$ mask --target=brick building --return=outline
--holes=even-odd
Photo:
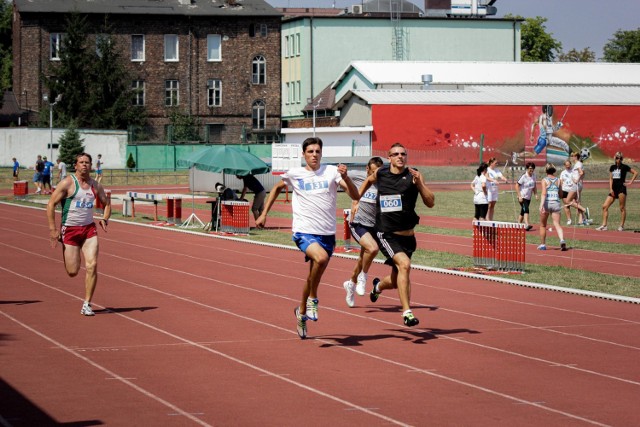
[[[201,141],[215,143],[270,142],[277,139],[280,127],[281,105],[281,75],[280,42],[281,14],[262,0],[80,0],[74,1],[14,0],[13,39],[13,85],[20,107],[27,110],[47,109],[48,105],[42,98],[47,92],[40,75],[51,75],[50,65],[59,60],[67,15],[74,11],[86,16],[89,30],[89,46],[94,46],[103,24],[107,20],[111,25],[115,39],[132,77],[132,104],[145,106],[153,140],[170,140],[169,113],[177,106],[182,113],[196,117],[202,126],[199,130]]]

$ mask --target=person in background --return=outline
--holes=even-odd
[[[33,180],[37,187],[36,194],[40,194],[42,191],[42,185],[43,179],[42,174],[45,168],[45,164],[41,155],[37,155],[37,159],[34,167],[35,171]]]
[[[471,183],[471,188],[474,193],[473,203],[474,201],[474,220],[486,220],[488,210],[487,187],[487,178],[488,164],[483,162],[477,169],[476,173],[477,175]]]
[[[103,176],[103,166],[104,162],[102,159],[102,155],[98,153],[97,157],[96,166],[96,179],[98,183],[101,183]]]
[[[64,162],[59,158],[57,158],[56,163],[57,161],[58,175],[58,185],[67,175],[67,166],[65,162]]]
[[[584,168],[581,156],[579,152],[574,152],[570,154],[574,162],[572,172],[573,181],[576,183],[576,195],[568,194],[567,199],[571,206],[575,207],[578,212],[578,225],[589,225],[588,210],[580,204],[585,174]]]
[[[307,320],[318,321],[318,289],[322,276],[328,265],[335,247],[337,196],[338,188],[342,187],[353,200],[359,199],[358,190],[353,183],[347,173],[347,166],[342,164],[337,166],[321,164],[323,143],[320,138],[310,137],[303,142],[302,149],[307,166],[293,168],[284,173],[281,180],[271,190],[263,211],[255,223],[258,228],[264,228],[267,214],[280,193],[286,187],[293,188],[292,212],[293,210],[292,239],[300,250],[305,253],[305,260],[310,262],[308,275],[303,289],[300,304],[293,309],[297,324],[297,333],[302,340],[307,337]]]
[[[532,162],[526,162],[526,171],[519,179],[516,183],[516,187],[518,192],[518,198],[521,209],[519,217],[519,223],[524,223],[526,226],[526,231],[532,230],[533,226],[529,222],[529,210],[532,194],[537,200],[537,194],[535,170],[535,164]]]
[[[570,206],[569,202],[567,198],[570,193],[577,193],[577,184],[573,181],[572,170],[572,162],[568,159],[564,161],[564,170],[560,173],[561,189],[561,198],[565,207],[563,207],[567,220],[566,224],[571,226],[572,222],[571,215]]]
[[[488,189],[487,197],[489,206],[488,207],[487,220],[493,220],[495,208],[497,202],[499,193],[498,185],[500,181],[507,183],[507,179],[505,178],[500,170],[495,167],[498,165],[498,161],[495,157],[488,160],[488,169],[487,173]]]
[[[16,158],[14,158],[16,157],[12,158],[13,164],[13,180],[15,181],[19,180],[19,169],[20,165]]]
[[[343,285],[345,289],[347,305],[352,308],[355,304],[355,293],[361,296],[365,295],[368,271],[379,250],[375,237],[375,231],[377,188],[374,184],[367,190],[358,201],[353,200],[351,210],[351,219],[348,225],[352,235],[362,248],[357,262],[349,280],[345,281]],[[373,173],[383,165],[381,157],[372,157],[367,163],[365,172],[358,171],[349,174],[355,186],[359,188],[367,177]]]
[[[254,216],[254,220],[258,218],[262,212],[264,208],[264,203],[266,195],[266,192],[262,184],[256,179],[254,175],[250,174],[244,175],[236,175],[237,178],[243,181],[243,188],[241,192],[240,199],[244,201],[247,190],[253,191],[254,195],[253,203],[251,207],[251,210]]]
[[[42,173],[42,184],[43,194],[52,194],[52,187],[51,183],[52,179],[52,175],[54,164],[45,157],[43,157],[44,165],[44,169]],[[47,189],[48,186],[48,191]]]
[[[603,216],[602,225],[596,228],[599,231],[607,231],[608,209],[613,204],[616,199],[618,200],[621,214],[621,222],[618,231],[624,231],[626,216],[626,209],[627,187],[633,183],[638,175],[638,171],[623,163],[624,155],[620,152],[615,153],[615,163],[610,167],[609,174],[609,192],[602,207]],[[630,172],[632,176],[628,183],[626,177]]]
[[[566,251],[567,249],[563,234],[563,230],[560,224],[560,213],[561,209],[560,188],[559,178],[555,177],[556,170],[554,165],[548,163],[545,168],[547,176],[541,180],[542,193],[540,200],[540,235],[541,243],[537,249],[540,250],[546,250],[546,228],[549,215],[551,215],[554,226],[560,240],[561,251]]]
[[[431,209],[435,203],[435,196],[425,183],[422,175],[418,170],[407,167],[407,151],[401,143],[394,143],[388,152],[390,165],[381,167],[369,176],[360,189],[360,197],[375,183],[378,191],[375,229],[379,247],[386,258],[385,264],[391,265],[391,274],[382,279],[374,278],[370,299],[374,304],[384,290],[397,289],[402,308],[402,317],[405,325],[411,327],[419,324],[419,320],[414,315],[410,307],[411,289],[410,273],[411,269],[411,258],[417,247],[417,242],[414,229],[420,220],[415,210],[418,194],[424,205]]]
[[[104,206],[103,218],[99,220],[102,230],[106,232],[108,223],[111,213],[111,205],[101,184],[91,178],[91,172],[92,158],[87,152],[76,155],[75,172],[71,178],[63,181],[59,184],[50,199],[47,206],[47,215],[50,234],[50,243],[52,248],[56,248],[58,242],[62,242],[63,259],[66,272],[71,277],[75,277],[81,269],[81,253],[84,257],[86,274],[85,279],[85,297],[80,314],[86,316],[94,316],[91,306],[91,301],[97,284],[98,272],[98,258],[99,248],[97,234],[97,228],[93,218],[93,213],[97,198]],[[55,212],[56,204],[61,204],[62,210],[60,228],[56,227]]]

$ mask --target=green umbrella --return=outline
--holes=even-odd
[[[249,174],[254,175],[268,173],[271,169],[266,163],[252,153],[230,146],[212,146],[202,150],[194,152],[176,162],[178,166],[194,167],[199,170],[214,172],[220,172],[228,174],[241,176]]]

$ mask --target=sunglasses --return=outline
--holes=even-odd
[[[615,160],[622,160],[622,158],[620,157],[615,157]]]
[[[393,152],[395,153],[390,153],[390,157],[405,156],[407,156],[407,153],[405,152]]]

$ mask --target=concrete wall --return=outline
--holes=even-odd
[[[57,144],[65,129],[53,129],[53,150],[50,149],[51,133],[49,128],[0,128],[0,166],[12,166],[12,158],[15,157],[22,167],[34,167],[37,155],[47,156],[53,163],[58,156]],[[85,151],[92,155],[95,162],[97,154],[102,154],[102,158],[105,163],[105,168],[125,168],[127,141],[127,131],[105,131],[80,129],[79,133],[85,147]]]

